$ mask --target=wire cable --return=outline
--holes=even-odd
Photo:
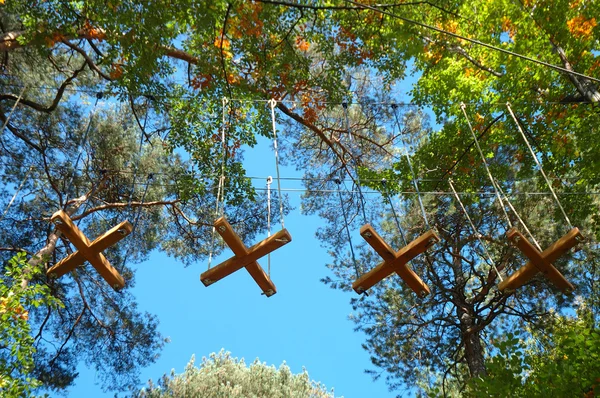
[[[66,190],[64,203],[67,204],[68,202],[69,189],[74,182],[78,166],[84,151],[84,146],[86,145],[91,127],[96,111],[99,100],[103,98],[103,92],[96,92],[96,100],[93,108],[90,114],[89,121],[83,136],[78,146],[79,146],[78,154],[76,160],[74,164],[73,172],[70,183],[65,187],[65,191]]]
[[[356,175],[356,184],[359,195],[360,202],[360,206],[364,224],[368,224],[367,220],[365,206],[365,202],[364,197],[362,193],[361,182],[360,176],[358,170],[358,165],[354,154],[350,151],[351,159],[354,164],[355,171]],[[345,130],[349,137],[349,141],[351,142],[353,141],[352,136],[349,125],[348,103],[343,101],[342,106],[344,110],[345,120]]]
[[[8,124],[11,118],[13,113],[20,102],[28,86],[24,85],[17,99],[13,105],[2,126],[2,130],[0,131],[4,132],[4,130]]]
[[[267,232],[269,238],[271,235],[271,185],[273,181],[273,179],[270,175],[267,179],[266,183],[267,195]],[[271,253],[269,252],[267,258],[268,256],[268,273],[269,279],[271,276]]]
[[[540,252],[542,251],[542,249],[538,242],[530,231],[526,224],[520,216],[519,214],[508,199],[500,186],[496,180],[497,187],[502,195],[506,200],[506,202],[519,222]]]
[[[221,145],[222,149],[221,154],[222,158],[221,165],[221,174],[219,177],[215,208],[215,218],[217,218],[221,215],[224,215],[224,199],[226,154],[226,123],[227,105],[229,101],[226,97],[222,97],[222,115],[221,138]],[[210,270],[214,252],[216,228],[213,224],[211,232],[211,246],[208,261],[208,269]],[[222,200],[221,212],[219,212],[221,201]]]
[[[528,140],[509,103],[507,101],[506,106],[509,112],[517,126],[519,131],[525,142],[536,163],[548,186],[548,187],[552,194],[566,221],[570,228],[573,229],[573,226],[563,207],[552,186],[546,174],[543,169],[541,164],[537,156],[530,145]]]
[[[139,220],[142,211],[145,198],[149,188],[150,184],[154,177],[154,176],[151,172],[147,177],[146,186],[141,199],[138,211],[137,211],[135,216],[134,221],[130,235],[130,239],[134,237]],[[131,252],[131,245],[126,252],[121,266],[121,272],[123,271],[126,265],[129,256]]]
[[[494,179],[489,169],[487,162],[479,144],[479,142],[471,124],[465,109],[464,103],[461,103],[461,109],[464,115],[470,131],[474,140],[477,149],[479,153],[486,170],[488,176],[493,188],[500,207],[502,209],[510,229],[512,228],[512,224],[499,193],[498,188],[495,183]]]
[[[15,200],[26,181],[33,170],[33,168],[31,165],[29,169],[27,172],[21,182],[16,191],[9,202],[1,217],[0,216],[0,221],[1,223],[4,219],[14,201]]]
[[[271,113],[273,134],[273,144],[275,159],[277,182],[279,201],[280,216],[281,228],[284,229],[284,220],[283,201],[283,197],[281,191],[280,175],[279,166],[279,158],[277,140],[277,131],[275,113],[275,108],[277,105],[277,100],[271,99],[269,103],[271,109]]]
[[[382,191],[383,195],[387,198],[390,205],[391,210],[397,227],[399,231],[401,238],[405,246],[409,245],[408,244],[406,239],[402,228],[397,215],[390,195],[386,185],[387,181],[385,178],[381,180],[382,187],[383,187]]]
[[[476,227],[465,208],[456,191],[452,182],[452,179],[449,179],[448,182],[451,189],[464,214],[469,222],[471,227],[474,232],[477,239],[484,250],[486,256],[489,263],[490,267],[494,267],[493,268],[500,281],[503,281],[503,279],[495,264],[495,263],[492,259],[487,247],[481,239],[481,235],[482,236]]]
[[[347,232],[347,237],[349,244],[352,258],[355,270],[356,276],[358,278],[360,277],[360,273],[353,246],[350,232],[349,227],[348,220],[345,209],[341,192],[341,189],[337,189],[340,201],[340,204],[344,220],[346,232]],[[341,180],[337,179],[333,181],[340,186]]]

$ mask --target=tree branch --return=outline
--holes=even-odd
[[[100,69],[87,53],[84,49],[71,42],[66,39],[60,40],[66,45],[83,56],[91,70],[95,71],[97,74],[106,80],[112,81],[115,80],[105,73],[100,70]]]
[[[18,102],[25,105],[26,105],[38,111],[46,113],[50,113],[54,111],[57,107],[62,98],[63,94],[66,89],[71,83],[85,68],[88,62],[84,62],[82,66],[78,69],[74,71],[72,75],[63,82],[59,88],[55,97],[52,103],[47,107],[43,105],[27,99],[23,98]],[[11,100],[16,102],[19,98],[13,94],[0,94],[0,101]]]
[[[74,221],[84,218],[93,213],[106,210],[113,209],[125,208],[130,206],[133,207],[143,207],[164,206],[173,205],[181,201],[178,199],[169,201],[139,202],[123,203],[109,203],[89,209],[81,214],[70,218]]]

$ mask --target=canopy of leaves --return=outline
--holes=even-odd
[[[600,384],[600,333],[590,321],[589,311],[583,308],[578,319],[559,317],[552,320],[550,329],[545,333],[533,330],[533,337],[523,341],[511,333],[501,336],[494,344],[495,348],[488,362],[488,373],[487,377],[472,379],[468,391],[468,396],[511,397],[577,396],[584,397],[594,397]]]
[[[233,358],[229,353],[222,350],[218,353],[213,353],[208,358],[204,357],[199,367],[194,367],[195,357],[191,359],[182,374],[176,375],[172,372],[170,376],[165,375],[156,386],[150,381],[148,386],[140,391],[135,397],[142,398],[183,397],[215,397],[232,398],[255,397],[284,398],[334,398],[333,390],[329,391],[321,384],[310,380],[309,376],[306,370],[299,374],[293,374],[284,362],[277,370],[274,366],[268,366],[257,359],[251,364],[247,366],[243,359]]]
[[[29,396],[42,383],[34,377],[34,367],[35,341],[29,321],[29,311],[25,308],[37,308],[41,306],[57,309],[61,306],[60,302],[52,296],[47,286],[37,283],[21,287],[21,280],[26,273],[37,278],[42,271],[41,266],[33,269],[27,263],[25,253],[19,253],[10,260],[0,280],[0,392],[3,397],[18,397]]]

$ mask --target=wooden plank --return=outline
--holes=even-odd
[[[202,273],[200,279],[205,286],[212,284],[238,270],[242,268],[250,265],[254,266],[253,262],[278,248],[283,246],[291,241],[291,237],[287,230],[284,229],[247,249],[246,254],[239,256],[235,256]],[[236,246],[237,244],[236,240],[240,242],[239,237],[236,239],[231,239],[227,232],[223,231],[231,242]]]
[[[415,293],[420,297],[424,297],[430,294],[430,290],[426,284],[422,280],[408,265],[409,264],[404,264],[396,269],[396,272]]]
[[[396,253],[383,239],[374,229],[370,224],[364,224],[360,230],[360,234],[373,249],[385,260],[392,260],[396,258]]]
[[[440,239],[431,229],[413,241],[396,253],[393,260],[383,262],[356,280],[352,285],[354,290],[358,293],[363,293],[395,271],[417,294],[429,293],[429,290],[419,277],[406,264],[418,255],[422,253],[430,246]]]
[[[122,289],[125,285],[124,279],[114,267],[107,260],[102,253],[93,253],[95,254],[87,259],[96,270],[111,287],[116,290]]]
[[[239,237],[235,232],[232,227],[229,223],[224,217],[221,217],[215,221],[214,226],[219,234],[225,242],[231,249],[236,256],[243,256],[247,254],[248,250],[245,245]]]
[[[108,284],[116,290],[123,288],[125,283],[123,278],[114,267],[113,268],[103,254],[94,251],[90,249],[91,244],[89,240],[77,226],[72,221],[68,215],[62,209],[53,214],[51,220],[56,226],[78,250],[92,265]]]
[[[128,221],[124,221],[94,240],[89,247],[90,251],[95,252],[101,252],[112,246],[131,233],[132,229],[132,225]],[[54,277],[59,277],[71,271],[84,263],[86,259],[81,251],[76,251],[47,270],[47,275]]]
[[[574,290],[573,285],[569,282],[563,276],[551,263],[555,261],[576,245],[583,237],[578,228],[574,228],[540,254],[538,250],[515,228],[513,228],[506,233],[508,239],[516,244],[517,246],[529,260],[526,264],[509,277],[500,283],[497,287],[502,291],[507,289],[514,290],[521,286],[529,280],[534,277],[537,272],[543,272],[557,287],[563,291]]]
[[[407,261],[404,262],[406,263],[411,260],[419,254],[423,253],[426,249],[439,241],[439,237],[437,235],[433,230],[430,230],[425,233],[414,240],[405,247],[398,252],[398,259],[403,258]]]
[[[273,295],[277,292],[276,288],[274,284],[266,273],[260,265],[255,261],[245,267],[254,280],[258,285],[266,296],[269,297]]]
[[[553,265],[548,259],[544,259],[536,248],[518,231],[515,231],[509,238],[523,253],[537,269],[545,275],[562,291],[573,290],[573,286],[564,277]],[[554,254],[554,258],[559,258],[561,254],[564,254],[568,248],[565,251],[565,240],[562,238],[553,245],[556,250],[551,250],[551,248],[544,250],[549,254]]]
[[[82,232],[72,221],[70,217],[62,210],[58,210],[60,211],[55,212],[51,218],[51,220],[55,225],[67,238],[78,250],[87,249],[90,244],[89,240]]]

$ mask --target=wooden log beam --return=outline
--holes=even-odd
[[[370,271],[358,278],[352,285],[354,290],[358,293],[363,293],[385,278],[395,272],[407,283],[412,290],[420,296],[424,296],[430,294],[429,288],[421,279],[407,264],[410,261],[423,252],[429,247],[439,241],[439,237],[431,230],[422,235],[397,252],[390,247],[373,228],[371,225],[367,224],[361,228],[360,234],[367,242],[384,260],[384,261]]]
[[[540,271],[549,278],[558,288],[564,292],[572,291],[575,287],[551,264],[584,239],[578,228],[574,228],[556,242],[540,253],[516,228],[511,228],[506,235],[509,240],[530,260],[525,265],[509,277],[500,283],[498,287],[500,291],[517,289],[531,279]]]
[[[109,242],[116,242],[122,239],[123,235],[120,237],[119,227],[125,228],[127,235],[131,230],[131,225],[127,222],[122,223],[94,241],[95,246],[72,221],[68,215],[62,209],[53,214],[51,220],[69,241],[76,247],[78,251],[57,264],[46,272],[49,277],[58,269],[62,271],[66,268],[77,266],[81,256],[90,263],[110,286],[117,290],[123,288],[125,284],[124,278],[119,273],[109,262],[104,256],[99,249],[104,247]],[[60,275],[64,275],[65,271]]]
[[[234,256],[201,274],[200,280],[206,287],[218,281],[242,268],[246,269],[267,297],[273,296],[276,292],[276,287],[262,268],[257,262],[257,260],[290,242],[292,237],[286,229],[279,231],[273,235],[249,248],[247,248],[224,217],[220,217],[214,224],[217,231],[233,252]]]
[[[121,223],[97,238],[90,244],[89,249],[93,252],[101,252],[112,246],[130,234],[132,230],[132,225],[127,220]],[[83,264],[86,260],[82,252],[78,250],[48,269],[47,274],[53,277],[59,277],[73,270],[77,267]]]

